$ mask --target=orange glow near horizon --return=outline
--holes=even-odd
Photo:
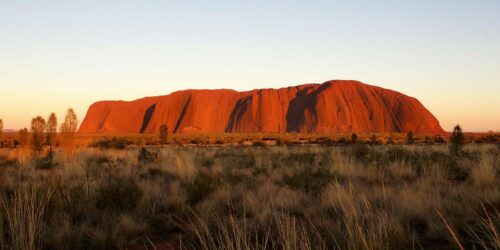
[[[159,92],[155,93],[146,93],[149,91],[142,91],[145,93],[135,95],[131,94],[127,95],[123,94],[126,98],[119,98],[120,91],[114,92],[110,91],[96,93],[95,98],[89,98],[91,90],[81,90],[82,95],[59,93],[52,95],[43,91],[27,93],[17,90],[2,98],[0,110],[0,119],[3,119],[5,129],[12,129],[17,130],[25,127],[29,127],[31,118],[39,115],[46,118],[51,112],[55,112],[60,123],[69,107],[74,108],[77,113],[79,122],[83,121],[88,108],[94,101],[105,100],[132,100],[147,96],[163,95]],[[470,132],[478,132],[499,131],[500,117],[491,115],[495,110],[488,107],[500,104],[480,102],[472,97],[461,102],[463,106],[453,109],[447,105],[446,100],[432,101],[430,96],[423,96],[423,98],[418,98],[436,117],[445,131],[451,131],[456,124],[460,124],[465,131]],[[186,84],[184,89],[211,88],[206,85],[192,85]],[[21,100],[15,97],[23,95],[26,97]],[[477,110],[484,110],[488,112],[477,112]],[[399,91],[405,94],[411,95],[403,91]],[[282,86],[271,86],[278,87],[287,86],[283,84]],[[224,85],[216,87],[219,88],[224,87]],[[164,91],[166,95],[170,91]],[[105,96],[109,94],[109,99]]]
[[[401,92],[418,99],[440,122],[442,128],[449,132],[457,124],[472,132],[500,131],[500,70],[500,23],[498,19],[500,1],[483,1],[479,4],[473,1],[426,1],[404,2],[340,1],[240,2],[141,2],[125,0],[118,4],[109,2],[45,1],[0,1],[0,116],[6,129],[18,129],[29,126],[31,118],[40,115],[46,118],[50,112],[56,112],[60,121],[68,107],[73,107],[81,122],[92,102],[103,100],[131,100],[147,96],[165,95],[176,90],[228,88],[238,90],[282,87],[314,82],[319,83],[336,79],[351,79]]]

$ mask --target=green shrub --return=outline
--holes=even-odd
[[[75,224],[82,223],[88,215],[88,212],[94,209],[93,204],[89,200],[87,194],[87,187],[81,182],[79,183],[70,183],[61,185],[56,188],[53,193],[53,197],[50,211],[54,216],[58,215],[63,211],[68,215],[71,222]]]
[[[369,160],[371,151],[372,151],[368,145],[364,144],[356,144],[348,147],[348,149],[351,155],[356,159],[361,161],[365,163]]]
[[[316,154],[314,153],[292,153],[290,154],[279,161],[281,163],[285,166],[289,166],[295,164],[293,163],[305,164],[310,165],[314,163],[315,158]]]
[[[243,184],[247,186],[247,187],[251,186],[253,189],[255,183],[256,183],[254,179],[242,173],[241,170],[236,169],[229,167],[225,167],[223,171],[223,178],[225,182],[231,185]]]
[[[398,162],[411,163],[414,157],[418,160],[419,156],[413,153],[413,152],[406,149],[401,146],[399,146],[393,145],[395,146],[390,146],[386,151],[380,154],[381,162],[383,164]]]
[[[199,166],[207,168],[211,168],[215,163],[214,159],[212,158],[200,156],[199,155],[197,159]]]
[[[105,172],[109,172],[115,165],[115,163],[110,156],[93,156],[88,158],[87,158],[85,163],[84,166],[85,173],[87,178],[90,179],[99,179]]]
[[[137,160],[141,165],[154,163],[158,161],[159,157],[159,156],[158,152],[152,153],[154,152],[151,152],[144,147],[142,147],[137,157]]]
[[[115,177],[111,177],[99,185],[96,191],[95,204],[98,209],[105,210],[110,210],[114,212],[129,211],[135,209],[139,201],[142,196],[142,191],[132,178]]]
[[[214,191],[219,184],[218,178],[212,174],[209,170],[205,169],[201,169],[194,178],[191,182],[187,182],[183,184],[187,194],[187,200],[189,204],[195,204],[207,197],[212,191]]]
[[[256,158],[254,154],[250,154],[242,152],[240,149],[230,149],[224,148],[219,151],[218,150],[213,158],[217,159],[221,159],[220,160],[221,165],[228,165],[232,166],[236,168],[252,168],[256,166]]]
[[[148,172],[149,176],[150,176],[154,179],[155,178],[161,177],[165,175],[165,171],[161,170],[163,169],[155,168],[149,168],[147,172]]]
[[[35,161],[35,167],[36,169],[49,170],[55,168],[58,164],[53,161],[53,152],[51,151],[50,150],[46,156],[41,158],[37,158]]]
[[[461,161],[456,160],[458,159],[453,159],[446,165],[445,166],[447,179],[449,180],[458,181],[463,181],[467,180],[470,175],[470,168],[465,164]]]
[[[149,167],[146,172],[139,173],[139,177],[142,179],[147,179],[151,180],[160,179],[162,178],[165,182],[166,183],[168,183],[174,180],[179,179],[179,176],[169,172],[165,171],[162,169],[154,167]]]

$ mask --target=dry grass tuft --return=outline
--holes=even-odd
[[[490,185],[494,184],[496,177],[497,173],[500,169],[495,168],[495,155],[487,152],[481,154],[479,159],[479,163],[472,168],[471,173],[472,180],[475,185],[482,186]]]
[[[11,197],[3,197],[2,199],[4,218],[4,222],[6,226],[8,236],[2,244],[4,249],[22,249],[27,250],[34,249],[38,249],[42,247],[44,243],[44,236],[45,226],[44,222],[47,206],[50,200],[52,191],[50,190],[39,190],[41,189],[33,186],[22,186],[15,190]]]
[[[446,145],[375,145],[335,143],[340,138],[329,136],[284,134],[279,137],[264,134],[242,135],[199,135],[195,138],[183,135],[173,137],[185,146],[166,145],[154,146],[155,137],[144,138],[141,147],[93,148],[77,147],[69,157],[64,150],[56,148],[54,157],[55,167],[43,170],[36,168],[35,156],[20,149],[0,149],[0,249],[134,249],[145,246],[151,248],[168,246],[185,249],[399,249],[431,248],[499,249],[500,207],[500,148],[490,144],[465,145],[464,153],[457,157],[450,156]],[[223,147],[220,142],[253,142],[256,138],[268,146],[257,147],[243,146]],[[280,146],[269,146],[274,139],[279,139]],[[200,145],[215,143],[211,146],[190,147],[194,142]],[[389,134],[396,142],[405,137]],[[305,141],[314,141],[323,145],[301,144]],[[127,140],[134,141],[141,138],[131,137]],[[385,135],[376,135],[381,141]]]

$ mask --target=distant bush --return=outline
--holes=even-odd
[[[334,143],[334,142],[331,138],[327,137],[322,137],[320,138],[319,138],[317,142],[324,145],[333,145]]]
[[[179,140],[175,138],[173,140],[175,144],[175,145],[183,147],[181,146],[184,146],[184,142],[181,140]]]
[[[431,138],[428,136],[425,137],[423,142],[426,144],[432,143],[431,142]]]
[[[346,138],[342,137],[338,139],[337,142],[337,143],[342,144],[348,144],[348,140],[347,142]]]
[[[127,139],[123,138],[112,137],[111,139],[107,139],[107,138],[99,140],[95,142],[90,145],[92,147],[97,147],[103,149],[121,149],[119,150],[125,149],[128,145],[132,145],[134,143],[133,142]]]
[[[493,134],[488,134],[483,136],[482,136],[476,139],[475,142],[478,143],[496,143],[500,141],[500,136]]]
[[[3,155],[0,155],[0,167],[6,167],[17,166],[19,162],[15,159],[10,159],[7,157]]]
[[[13,141],[11,140],[5,139],[7,140],[0,140],[0,148],[12,148],[13,146]]]
[[[191,140],[190,143],[196,145],[200,144],[201,142],[199,138],[195,138]]]
[[[440,144],[445,143],[446,143],[446,140],[440,136],[436,136],[435,138],[434,136],[434,143]]]
[[[390,145],[395,143],[393,138],[392,135],[390,136],[389,137],[386,142],[386,144]]]
[[[264,142],[259,140],[260,141],[253,141],[252,144],[253,146],[260,147],[266,146],[268,145]]]
[[[279,136],[275,139],[276,145],[281,145],[286,144],[288,140],[283,136]]]

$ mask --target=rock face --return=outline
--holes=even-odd
[[[175,92],[170,95],[144,98],[133,101],[107,101],[97,102],[91,105],[78,132],[105,133],[157,133],[162,124],[166,124],[170,131],[177,133],[202,132],[234,132],[243,133],[262,132],[266,133],[285,132],[327,133],[332,132],[396,132],[437,133],[443,132],[437,119],[416,99],[394,91],[353,81],[336,80],[318,84],[308,84],[278,89],[260,89],[243,92],[228,90],[188,90]]]

